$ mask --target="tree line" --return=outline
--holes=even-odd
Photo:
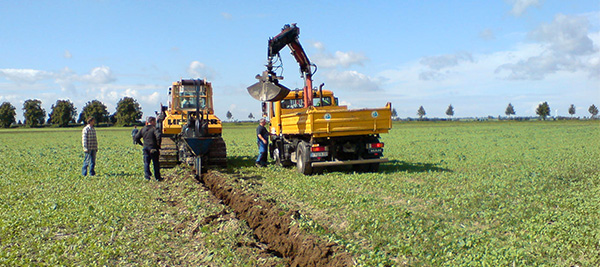
[[[541,118],[545,120],[550,114],[550,105],[546,102],[542,102],[544,103],[539,104],[536,110],[536,114]],[[593,103],[588,109],[588,111],[591,115],[592,118],[594,118],[598,115],[599,111],[597,107]],[[505,114],[509,117],[516,114],[514,107],[510,102],[505,110]],[[426,116],[426,112],[423,106],[420,106],[416,113],[420,120]],[[451,117],[454,116],[454,107],[450,104],[445,112],[447,116]],[[576,114],[576,108],[574,104],[571,104],[567,112],[572,116]],[[397,111],[393,108],[391,114],[393,119],[398,118]]]
[[[9,102],[3,102],[0,106],[0,127],[7,128],[14,124],[30,127],[37,127],[46,124],[55,125],[59,127],[65,127],[71,124],[78,123],[82,123],[88,118],[93,117],[98,124],[103,122],[114,124],[118,126],[130,125],[138,123],[142,116],[141,107],[135,98],[125,97],[118,101],[115,113],[111,114],[109,113],[105,104],[98,100],[94,100],[87,102],[77,118],[77,109],[70,100],[58,100],[51,106],[51,110],[46,121],[46,112],[42,105],[42,101],[37,99],[30,99],[25,101],[22,108],[24,115],[24,121],[16,122],[16,108]]]

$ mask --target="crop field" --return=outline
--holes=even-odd
[[[227,143],[229,168],[220,172],[238,189],[254,193],[285,210],[297,210],[299,214],[292,223],[327,242],[334,241],[353,257],[359,266],[600,266],[600,124],[596,121],[542,121],[538,122],[419,122],[395,123],[390,133],[381,136],[390,162],[381,165],[379,173],[356,173],[347,167],[328,168],[320,175],[302,176],[293,169],[270,165],[266,168],[254,167],[256,148],[255,125],[225,125],[224,138]],[[0,265],[81,265],[90,266],[113,265],[147,266],[180,265],[239,266],[277,266],[290,264],[256,240],[248,224],[191,177],[186,167],[166,171],[164,183],[143,181],[140,146],[132,146],[128,128],[97,128],[100,147],[97,166],[98,176],[81,178],[80,171],[82,159],[80,128],[68,129],[0,129]]]

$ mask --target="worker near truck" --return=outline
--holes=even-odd
[[[88,166],[90,176],[95,176],[95,166],[96,158],[98,147],[96,132],[94,127],[96,120],[92,117],[86,119],[87,124],[82,131],[82,143],[84,154],[84,160],[82,170],[82,175],[85,176],[88,174]]]
[[[154,176],[157,181],[162,181],[163,179],[160,173],[159,152],[161,145],[161,134],[160,130],[156,128],[156,121],[155,117],[148,117],[147,121],[146,126],[141,129],[135,136],[135,142],[143,146],[143,151],[144,169],[145,179],[150,180],[152,176],[152,172],[150,170],[150,163],[152,162],[153,167],[154,171]]]
[[[259,125],[256,130],[257,140],[257,141],[259,152],[255,165],[258,167],[266,167],[267,165],[267,158],[268,138],[269,134],[265,127],[266,123],[266,119],[262,118],[259,121]]]

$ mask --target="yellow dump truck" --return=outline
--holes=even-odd
[[[313,67],[298,40],[299,29],[293,24],[284,26],[280,34],[269,40],[269,46],[267,70],[256,77],[259,81],[248,88],[249,94],[258,100],[263,101],[263,115],[270,117],[271,146],[270,151],[277,164],[285,166],[295,163],[299,172],[308,175],[319,171],[324,167],[338,165],[352,165],[358,171],[378,172],[379,164],[388,160],[383,157],[384,144],[379,140],[380,133],[387,133],[392,126],[390,102],[383,108],[349,109],[345,106],[340,106],[332,91],[322,89],[323,84],[317,89],[312,86]],[[277,76],[273,68],[273,58],[279,55],[279,51],[287,45],[291,49],[294,56],[300,65],[300,69],[305,82],[303,90],[290,90],[279,83],[282,77]]]
[[[271,144],[270,148],[271,153],[277,164],[284,166],[296,164],[298,171],[304,174],[311,174],[319,171],[324,167],[338,165],[352,165],[356,171],[378,172],[379,164],[388,160],[383,157],[384,144],[379,141],[379,134],[388,132],[391,127],[391,103],[381,108],[357,109],[349,109],[345,106],[340,106],[332,91],[324,90],[314,94],[313,105],[307,108],[303,108],[303,91],[292,91],[281,101],[270,102],[268,112],[270,120]]]

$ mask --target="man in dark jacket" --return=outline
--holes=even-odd
[[[143,145],[144,165],[145,179],[149,180],[152,175],[150,168],[150,162],[152,161],[153,166],[154,170],[154,176],[157,181],[162,181],[160,173],[159,152],[161,145],[161,134],[160,130],[156,128],[156,119],[153,117],[148,117],[147,121],[146,126],[141,129],[136,135],[134,140],[138,144]],[[143,144],[141,141],[143,138]]]

